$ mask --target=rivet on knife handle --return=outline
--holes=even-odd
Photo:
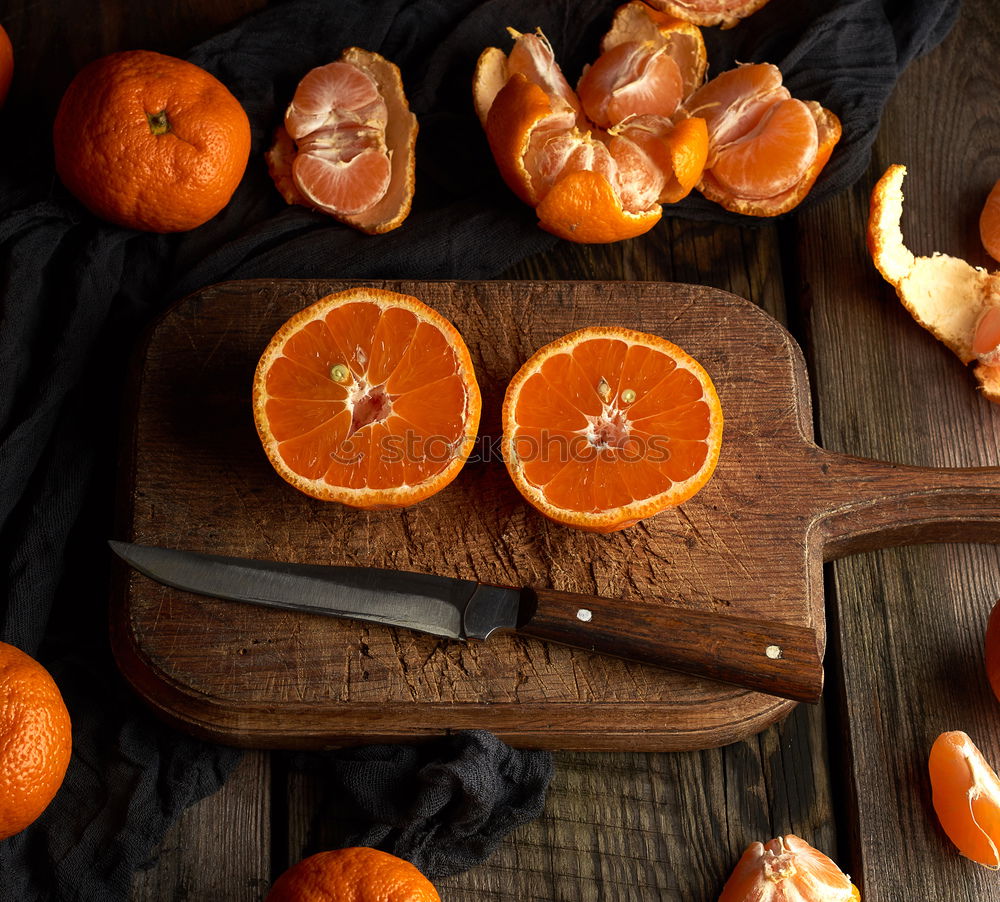
[[[823,690],[823,671],[815,629],[757,618],[690,610],[652,600],[638,603],[538,588],[527,589],[518,634],[689,673],[799,701],[818,702]]]

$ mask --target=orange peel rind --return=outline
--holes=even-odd
[[[566,175],[555,184],[535,209],[542,228],[559,237],[579,243],[606,243],[636,237],[652,229],[662,216],[662,208],[658,206],[641,213],[632,213],[624,209],[616,193],[603,175],[589,170],[580,170]]]
[[[987,312],[1000,306],[1000,273],[990,273],[959,258],[936,253],[929,257],[914,255],[905,245],[901,225],[903,202],[902,184],[906,174],[906,166],[896,163],[887,169],[872,190],[867,236],[867,245],[876,268],[895,289],[899,300],[917,322],[943,343],[965,364],[978,360],[973,372],[983,394],[989,400],[1000,403],[1000,366],[981,360],[985,355],[974,350],[977,329]]]

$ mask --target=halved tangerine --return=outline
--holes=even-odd
[[[867,244],[876,268],[895,289],[900,300],[918,323],[933,334],[965,363],[978,361],[973,371],[985,398],[1000,403],[1000,273],[989,273],[959,258],[946,255],[916,256],[905,246],[901,228],[903,204],[902,184],[906,174],[905,166],[895,164],[889,167],[873,188],[867,232]]]
[[[995,260],[1000,261],[1000,179],[994,185],[988,196],[980,215],[979,224],[980,237],[984,247]]]
[[[969,736],[960,730],[940,734],[931,748],[929,766],[933,806],[944,831],[963,856],[992,869],[1000,869],[1000,780]]]
[[[605,533],[619,530],[689,499],[709,480],[717,464],[722,442],[723,418],[719,398],[709,375],[699,363],[673,343],[661,337],[619,327],[591,327],[569,334],[541,348],[523,365],[510,382],[503,401],[503,458],[515,485],[529,503],[553,521],[581,529]]]
[[[310,496],[367,509],[406,506],[428,497],[453,481],[472,450],[479,423],[481,399],[468,350],[458,331],[446,318],[414,297],[374,288],[357,288],[329,295],[291,317],[273,337],[260,358],[253,382],[254,421],[270,462],[286,481]]]
[[[681,112],[707,120],[709,148],[704,174],[698,189],[710,200],[735,213],[770,217],[790,211],[806,197],[827,162],[842,133],[839,119],[815,101],[793,100],[776,65],[761,63],[742,65],[720,74],[686,98]]]
[[[724,887],[718,902],[853,902],[860,902],[860,893],[848,876],[826,855],[795,835],[788,834],[770,840],[766,843],[755,842],[748,846]]]
[[[733,27],[743,19],[762,8],[769,0],[647,0],[651,5],[681,19],[689,21],[701,26],[720,26],[724,29]]]
[[[409,213],[414,189],[416,118],[409,109],[398,68],[376,53],[349,47],[337,61],[311,70],[299,83],[267,158],[273,181],[287,202],[309,205],[367,233],[383,233],[399,226]]]

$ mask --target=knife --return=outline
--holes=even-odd
[[[301,564],[221,556],[112,541],[108,544],[121,559],[146,576],[171,587],[211,597],[379,623],[458,640],[485,640],[497,630],[695,675],[798,701],[817,702],[822,694],[823,672],[815,629],[779,622],[692,610],[654,599],[624,600],[531,587],[513,588],[436,575],[363,567]]]

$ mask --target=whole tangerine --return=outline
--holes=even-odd
[[[4,28],[0,24],[0,107],[2,107],[6,99],[13,76],[14,61],[12,44],[8,35]]]
[[[190,230],[210,220],[228,203],[243,176],[250,152],[250,124],[242,105],[221,82],[205,70],[189,62],[150,51],[138,50],[115,53],[90,63],[76,75],[62,99],[55,119],[53,135],[56,169],[67,188],[96,215],[118,225],[161,233]]]
[[[53,799],[62,783],[71,755],[71,727],[69,715],[57,686],[45,668],[30,656],[14,646],[0,642],[0,841],[19,832],[38,818]]]
[[[285,871],[274,884],[264,902],[440,902],[439,894],[429,880],[412,863],[391,854],[364,846],[322,852],[305,858]]]

